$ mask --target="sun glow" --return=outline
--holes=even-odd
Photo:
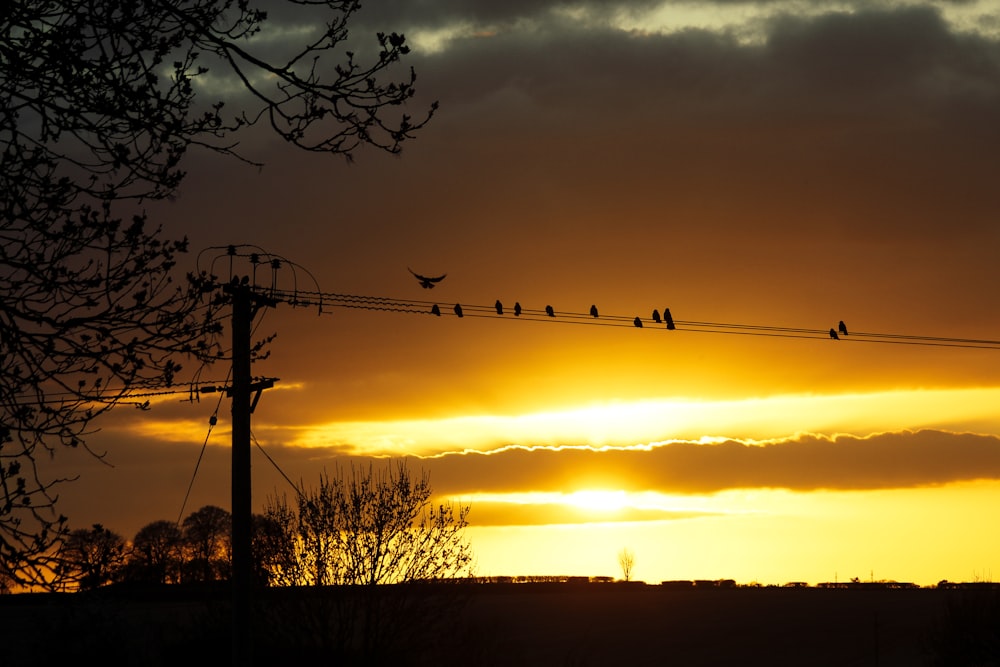
[[[521,525],[474,525],[469,529],[482,574],[530,574],[617,575],[617,553],[627,545],[636,555],[636,579],[654,583],[665,580],[733,578],[741,582],[783,583],[792,580],[814,583],[872,576],[929,585],[941,580],[970,581],[994,564],[1000,536],[985,529],[1000,492],[1000,482],[989,480],[948,485],[944,487],[869,491],[799,493],[781,490],[734,490],[708,496],[684,496],[592,490],[559,494],[531,494],[531,499],[567,502],[578,499],[586,505],[606,498],[612,506],[623,497],[628,504],[656,501],[672,510],[695,510],[683,516],[620,521],[618,515],[596,511],[589,522]],[[510,494],[509,503],[522,494]]]
[[[707,436],[763,440],[785,437],[795,433],[829,433],[862,434],[903,429],[936,428],[989,432],[1000,427],[994,409],[1000,399],[1000,388],[953,390],[910,390],[837,395],[787,395],[738,400],[695,400],[679,398],[598,402],[572,409],[541,411],[526,414],[458,416],[446,418],[330,422],[285,428],[287,445],[306,447],[335,447],[341,451],[377,455],[406,455],[431,456],[447,452],[488,451],[512,445],[539,446],[632,446],[674,439],[701,440]],[[268,426],[257,427],[262,433]]]
[[[788,504],[792,492],[770,489],[765,491],[753,490],[730,490],[708,495],[698,494],[674,494],[655,491],[636,491],[590,488],[570,491],[553,491],[478,493],[462,497],[461,501],[474,505],[485,504],[527,505],[531,506],[556,505],[582,509],[617,510],[628,508],[669,512],[680,512],[712,514],[740,514],[765,512],[789,513]]]
[[[620,510],[630,504],[625,491],[621,490],[616,491],[606,490],[581,490],[565,495],[562,502],[581,509],[593,511],[607,511],[611,512]]]

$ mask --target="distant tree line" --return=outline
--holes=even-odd
[[[375,585],[404,583],[470,576],[473,556],[464,535],[469,507],[456,507],[450,503],[432,504],[429,476],[424,472],[414,476],[402,461],[381,469],[352,467],[321,475],[318,488],[300,490],[291,502],[285,496],[268,498],[263,514],[252,516],[254,577],[263,586]],[[159,519],[142,527],[130,541],[101,524],[69,531],[60,551],[51,587],[56,590],[90,590],[115,583],[180,584],[228,580],[232,573],[232,517],[227,510],[209,504],[191,513],[180,522]]]
[[[167,520],[157,520],[142,527],[130,542],[117,533],[100,524],[94,524],[91,528],[71,530],[63,545],[55,572],[54,587],[64,590],[89,590],[115,583],[132,582],[171,584],[224,580],[231,575],[231,514],[227,511],[214,505],[208,505],[188,515],[181,523]]]
[[[447,583],[471,578],[473,562],[470,547],[463,536],[470,507],[434,502],[427,472],[411,473],[404,461],[389,461],[388,465],[338,468],[331,474],[322,474],[316,488],[298,488],[292,498],[269,497],[261,514],[252,517],[253,572],[260,591],[254,597],[252,618],[254,651],[262,664],[318,661],[340,665],[413,664],[413,653],[442,656],[442,646],[455,646],[455,636],[464,632],[462,611],[470,588]],[[122,600],[135,592],[157,596],[173,585],[221,581],[232,577],[232,517],[227,510],[208,504],[179,521],[158,520],[145,525],[129,540],[100,524],[69,531],[56,558],[54,590],[89,591],[114,584],[139,584],[139,591],[125,590]],[[186,657],[194,646],[203,655],[224,662],[231,649],[231,615],[224,612],[231,601],[227,596],[210,604],[203,612],[180,616],[147,640],[161,642],[158,652],[179,648]],[[73,607],[109,597],[73,594],[66,604]],[[129,645],[133,651],[148,650],[148,646]],[[66,627],[76,628],[77,621],[70,617]]]

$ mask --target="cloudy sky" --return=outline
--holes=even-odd
[[[408,457],[413,467],[429,470],[435,492],[472,505],[470,532],[481,574],[619,575],[616,553],[627,546],[636,554],[635,577],[646,580],[723,578],[770,583],[880,578],[929,583],[1000,576],[1000,540],[987,529],[1000,498],[1000,346],[926,345],[929,340],[1000,340],[1000,224],[1000,13],[993,2],[601,2],[476,2],[395,0],[369,4],[352,25],[352,41],[363,55],[378,31],[405,33],[418,79],[413,116],[438,100],[441,109],[398,157],[363,150],[349,166],[342,158],[297,152],[261,136],[248,136],[242,148],[262,169],[219,156],[191,154],[179,198],[149,211],[172,235],[187,234],[206,263],[228,244],[250,244],[298,264],[297,279],[323,292],[439,303],[443,316],[330,307],[324,312],[282,304],[259,315],[255,336],[278,335],[253,373],[281,379],[263,395],[254,417],[254,467],[255,504],[292,489],[283,477],[309,485],[324,471],[372,457]],[[144,523],[229,500],[229,405],[213,396],[195,403],[164,399],[149,414],[118,411],[90,441],[114,467],[66,455],[54,465],[82,476],[63,490],[64,510],[78,527],[99,521],[130,538]],[[315,20],[282,9],[257,45],[263,52],[309,35]],[[592,304],[626,326],[580,326]],[[531,311],[552,305],[556,317],[513,318],[514,301]],[[407,269],[447,277],[431,290],[422,289]],[[679,325],[670,332],[650,318],[667,307]],[[842,319],[852,333],[834,342],[824,332]],[[483,308],[481,317],[455,317],[454,304]],[[505,304],[505,315],[489,314],[496,299]],[[707,331],[704,322],[740,325]]]

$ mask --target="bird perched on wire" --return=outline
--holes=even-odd
[[[546,314],[550,317],[554,317],[555,315],[553,307],[550,305],[546,305],[545,310]]]
[[[666,324],[666,328],[669,330],[675,330],[675,325],[671,314],[669,308],[665,308],[663,312],[663,320]]]
[[[831,339],[838,340],[839,340],[838,332],[834,329],[832,327],[829,331],[829,335]]]
[[[436,316],[440,316],[441,314],[439,306],[436,304],[434,304],[431,309],[431,313]]]
[[[848,331],[846,325],[842,319],[839,323],[839,330],[840,334],[844,335],[848,335]]]
[[[658,310],[654,309],[652,312],[652,320],[656,323],[661,323],[661,318],[660,314]]]
[[[447,274],[442,274],[441,276],[433,277],[428,277],[418,274],[408,267],[407,267],[411,274],[416,277],[422,287],[426,289],[434,288],[436,283],[439,282],[445,278]]]
[[[599,315],[596,305],[592,305],[589,312],[592,317],[597,318]]]
[[[515,302],[514,309],[514,315],[519,317],[522,311],[522,310],[521,306],[519,302]]]
[[[633,321],[634,326],[638,328],[642,328],[643,325],[640,317],[636,316]]]
[[[460,318],[464,316],[462,308],[459,304],[455,304],[454,309],[455,314]]]
[[[503,306],[500,300],[497,300],[495,304],[495,308],[498,315],[502,315],[503,313]]]

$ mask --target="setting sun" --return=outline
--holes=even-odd
[[[563,502],[575,507],[582,509],[603,512],[612,512],[624,508],[628,502],[625,491],[589,490],[581,490],[564,495]]]

